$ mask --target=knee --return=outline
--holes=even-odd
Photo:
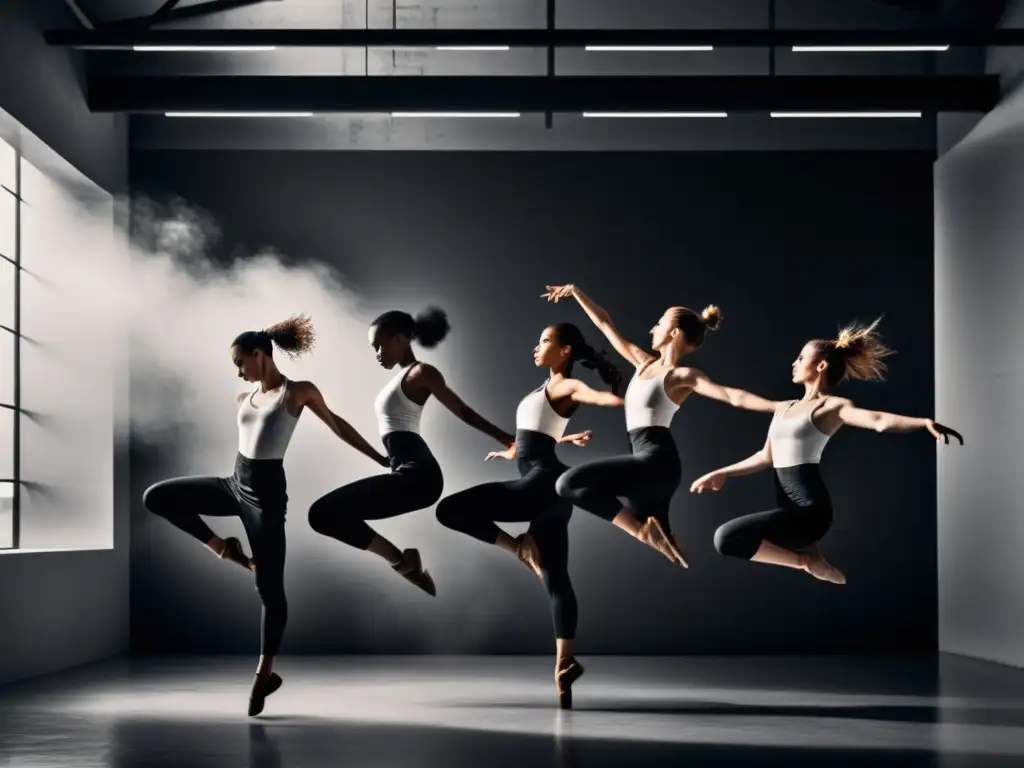
[[[257,568],[256,592],[264,606],[270,609],[287,610],[287,601],[283,583],[276,580],[270,581],[258,577],[259,571]]]
[[[718,527],[714,535],[714,545],[717,552],[723,556],[749,560],[756,551],[757,545],[752,542],[751,537],[727,524]]]
[[[461,526],[460,522],[461,516],[459,506],[454,502],[451,496],[440,501],[437,505],[435,513],[438,522],[445,527],[455,530],[461,530]]]
[[[574,476],[571,470],[564,473],[557,478],[555,485],[555,489],[558,496],[564,499],[575,499],[576,489],[573,480]]]
[[[159,515],[163,515],[167,508],[167,486],[162,482],[150,486],[143,494],[142,499],[144,507],[151,513]]]
[[[326,535],[327,523],[328,515],[326,506],[321,499],[311,505],[307,515],[308,523],[311,529],[318,533]]]

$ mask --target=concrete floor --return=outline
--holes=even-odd
[[[678,765],[797,766],[1024,766],[1024,671],[945,655],[935,658],[791,657],[582,658],[588,672],[575,688],[575,710],[562,713],[555,708],[549,659],[538,657],[284,657],[278,665],[285,682],[258,719],[245,713],[253,660],[234,657],[123,658],[0,689],[0,766],[169,766],[195,768],[316,766],[473,768]]]

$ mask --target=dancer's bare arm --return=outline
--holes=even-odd
[[[564,298],[574,297],[598,329],[602,332],[618,353],[637,368],[642,367],[655,358],[651,354],[623,337],[613,323],[608,312],[583,293],[577,286],[570,284],[559,286],[546,286],[546,291],[543,297],[555,303]]]
[[[508,448],[515,444],[515,438],[485,419],[468,406],[454,391],[450,389],[441,373],[431,365],[420,363],[417,370],[409,376],[415,376],[415,383],[422,386],[433,395],[449,410],[461,420],[470,426],[491,437]]]
[[[961,434],[949,427],[938,423],[929,418],[912,417],[881,411],[875,411],[857,407],[850,399],[833,397],[821,410],[819,417],[823,432],[831,433],[842,425],[846,425],[875,431],[879,433],[901,433],[924,429],[929,431],[935,439],[948,444],[950,436],[962,445],[965,443]]]
[[[296,404],[301,407],[307,407],[342,440],[380,465],[386,467],[390,465],[387,457],[372,447],[366,439],[346,421],[330,410],[318,388],[311,381],[292,382],[295,393]]]
[[[728,404],[736,408],[773,414],[779,403],[737,388],[725,386],[712,381],[704,372],[688,367],[679,367],[667,374],[665,387],[666,392],[674,402],[680,402],[688,389],[696,394]]]
[[[622,397],[611,392],[606,392],[593,389],[583,382],[576,379],[563,379],[553,387],[550,393],[553,399],[561,399],[567,397],[574,403],[610,407],[618,407],[623,405],[624,401]]]
[[[772,466],[772,455],[770,439],[767,439],[761,450],[741,461],[708,473],[694,481],[690,488],[691,492],[717,491],[721,489],[727,478],[753,474]]]

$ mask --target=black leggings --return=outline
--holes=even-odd
[[[665,427],[650,427],[630,431],[629,436],[633,451],[631,455],[605,458],[575,467],[561,475],[555,486],[559,496],[570,501],[576,506],[611,522],[621,510],[620,498],[626,499],[627,505],[642,523],[649,517],[655,517],[667,532],[671,531],[669,516],[670,502],[680,483],[682,476],[679,455],[669,429]]]
[[[418,434],[410,432],[392,432],[382,438],[389,457],[391,470],[389,474],[368,477],[338,488],[314,502],[308,513],[309,524],[313,530],[362,550],[368,548],[376,532],[364,521],[390,518],[429,507],[437,502],[443,490],[443,478],[440,468],[425,442]]]
[[[145,507],[205,544],[216,536],[200,515],[215,517],[239,517],[243,523],[256,567],[255,580],[257,592],[263,604],[261,653],[270,657],[278,654],[287,621],[288,609],[284,586],[284,570],[286,554],[285,522],[287,499],[285,474],[282,460],[253,460],[238,454],[232,477],[193,476],[164,480],[148,488],[142,497]]]
[[[516,433],[518,466],[521,476],[518,480],[481,484],[456,493],[442,500],[437,507],[437,520],[447,527],[493,545],[500,532],[495,522],[530,522],[529,530],[536,542],[540,553],[543,581],[550,597],[551,609],[556,637],[560,639],[574,639],[578,615],[577,601],[568,572],[568,525],[572,512],[572,504],[558,497],[554,489],[556,480],[566,468],[556,457],[554,439],[539,432],[520,430]]]
[[[828,491],[821,476],[818,464],[804,464],[792,467],[776,468],[774,481],[778,508],[733,519],[717,529],[714,539],[716,549],[723,555],[749,560],[755,555],[764,540],[788,550],[799,551],[817,543],[826,535],[833,522],[833,511]]]

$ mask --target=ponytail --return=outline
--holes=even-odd
[[[384,313],[376,318],[370,325],[387,335],[401,334],[425,347],[433,347],[446,337],[450,329],[450,325],[445,311],[437,307],[429,307],[414,317],[406,312],[398,310],[392,310]]]
[[[315,331],[308,315],[300,314],[259,331],[247,331],[236,337],[232,344],[249,354],[258,349],[269,357],[273,356],[274,344],[291,359],[296,359],[312,349],[315,343]]]
[[[855,321],[842,328],[834,340],[817,340],[813,342],[828,365],[826,372],[826,380],[832,386],[836,386],[847,378],[864,381],[883,381],[887,370],[885,358],[895,352],[884,344],[876,330],[881,320],[881,316],[866,326]]]
[[[558,343],[563,346],[569,346],[571,350],[569,366],[566,371],[566,375],[571,375],[573,363],[578,362],[588,369],[597,371],[598,375],[611,389],[613,393],[620,394],[623,378],[618,368],[606,357],[605,353],[597,351],[587,343],[578,327],[570,323],[559,323],[552,326]]]

